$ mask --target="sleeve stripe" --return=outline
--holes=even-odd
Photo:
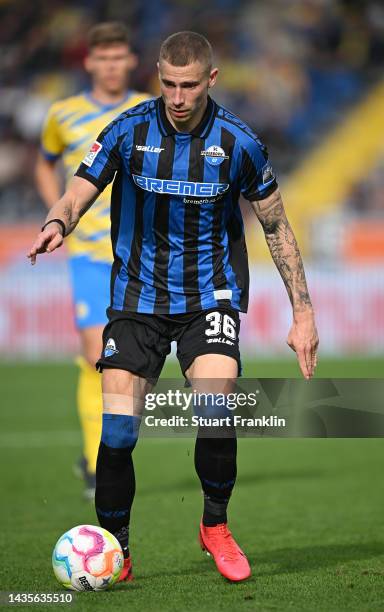
[[[101,193],[105,187],[99,179],[88,173],[86,169],[84,168],[88,168],[83,164],[81,164],[75,174],[75,176],[78,176],[88,181],[94,185]]]
[[[278,185],[277,181],[275,179],[265,190],[252,193],[248,194],[245,196],[247,200],[251,202],[257,200],[262,200],[266,198],[270,195],[277,189]]]
[[[243,153],[244,177],[244,181],[246,184],[246,188],[243,194],[248,200],[248,194],[247,192],[251,189],[252,185],[251,184],[255,179],[257,175],[257,169],[254,164],[253,161],[247,151],[243,148]]]
[[[248,201],[263,200],[275,191],[278,185],[275,177],[269,184],[263,185],[258,184],[257,180],[258,172],[254,162],[246,150],[243,148],[243,160],[244,174],[243,178],[245,185],[245,189],[241,190],[243,195]]]
[[[42,146],[40,147],[40,151],[44,158],[49,161],[55,161],[61,157],[61,153],[56,153],[58,154],[51,153],[48,151]]]

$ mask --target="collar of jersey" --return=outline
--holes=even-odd
[[[120,101],[118,103],[112,104],[103,104],[96,99],[92,96],[91,91],[86,91],[84,94],[87,99],[101,110],[105,112],[112,110],[119,107],[128,101],[132,94],[132,90],[128,90],[125,97]]]
[[[208,135],[212,127],[216,110],[216,104],[208,95],[208,101],[206,109],[200,123],[188,134],[195,137],[206,138]],[[177,131],[167,118],[165,109],[165,105],[161,96],[156,101],[157,120],[158,120],[159,129],[163,136],[179,135],[183,133]]]

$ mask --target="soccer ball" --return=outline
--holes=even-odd
[[[117,539],[108,531],[98,526],[88,525],[80,525],[71,529],[62,535],[55,545],[52,556],[52,562],[54,573],[59,583],[67,589],[79,591],[98,591],[111,588],[119,578],[123,565],[124,559],[121,547]]]

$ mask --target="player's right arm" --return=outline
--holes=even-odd
[[[120,144],[124,134],[120,135],[121,121],[115,119],[103,130],[83,160],[63,196],[51,208],[45,220],[44,229],[40,232],[27,256],[33,265],[36,261],[36,256],[41,253],[53,251],[62,245],[64,236],[72,232],[82,216],[94,202],[98,196],[113,179],[116,172],[121,167]]]
[[[63,196],[53,205],[48,214],[45,221],[44,228],[38,235],[32,247],[27,256],[31,261],[31,265],[35,264],[37,255],[46,252],[51,252],[62,245],[64,237],[73,231],[81,217],[92,204],[98,196],[100,191],[94,184],[83,178],[75,175]],[[54,218],[60,222],[53,222]],[[63,227],[66,229],[63,234]]]

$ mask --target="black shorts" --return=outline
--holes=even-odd
[[[142,377],[156,381],[161,373],[166,357],[171,352],[171,341],[177,341],[177,356],[183,375],[197,356],[212,353],[228,355],[238,362],[238,375],[241,376],[241,363],[239,349],[240,316],[238,310],[224,306],[190,313],[170,315],[156,314],[156,315],[116,311],[111,309],[107,311],[109,321],[103,332],[103,352],[95,367],[101,372],[104,368],[111,368],[127,370]]]

